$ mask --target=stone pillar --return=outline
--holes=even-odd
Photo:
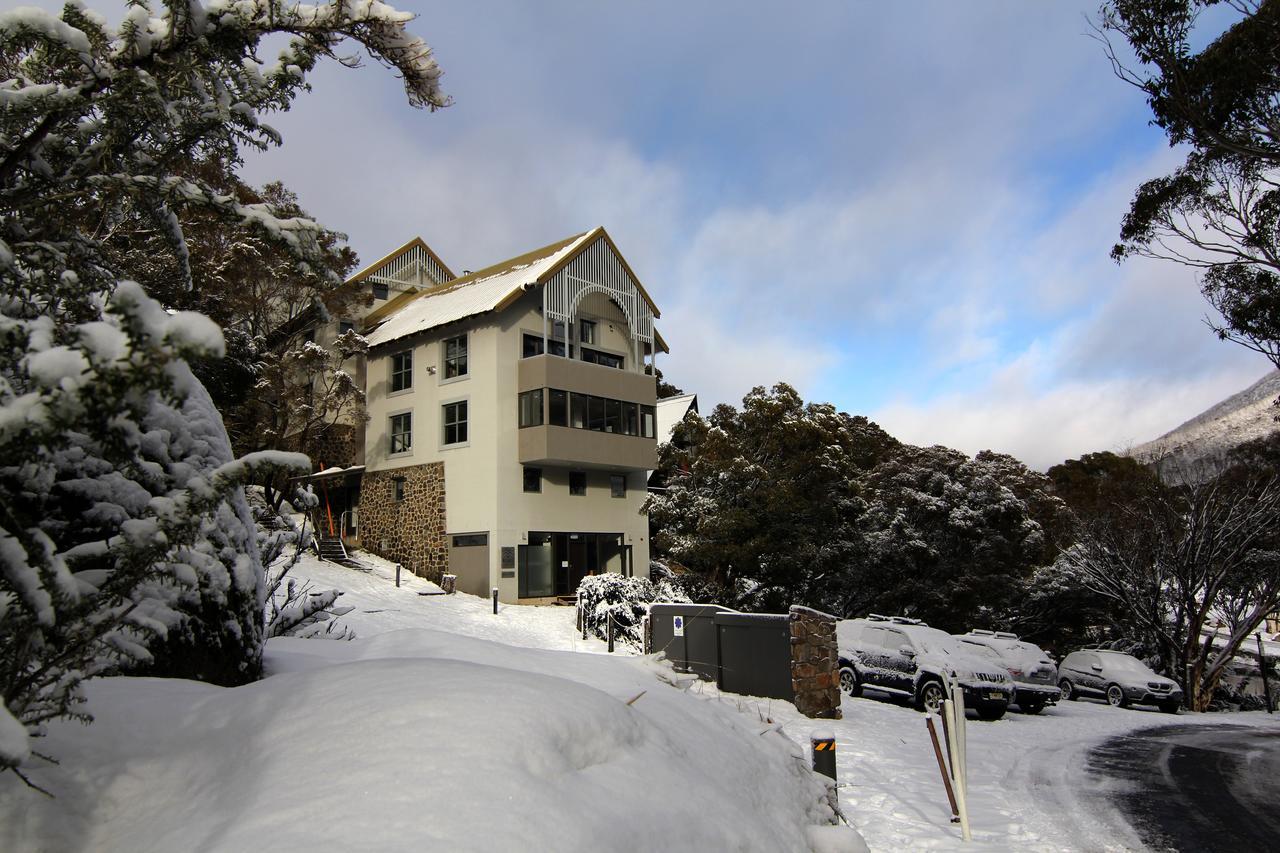
[[[839,678],[838,647],[836,636],[837,618],[828,614],[802,606],[792,606],[789,610],[792,682],[795,705],[800,712],[810,718],[838,719],[842,717]]]

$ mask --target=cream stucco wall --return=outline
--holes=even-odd
[[[499,314],[492,314],[377,349],[368,360],[367,383],[369,421],[366,428],[366,463],[371,472],[442,460],[445,466],[446,520],[448,534],[488,532],[491,585],[498,587],[502,601],[518,600],[518,579],[514,570],[505,578],[501,566],[502,549],[526,544],[528,531],[618,533],[632,549],[632,565],[636,576],[649,575],[648,523],[639,510],[646,497],[644,471],[628,472],[626,497],[611,497],[609,470],[587,470],[587,495],[573,497],[568,490],[569,468],[543,468],[543,492],[535,494],[523,492],[523,466],[519,463],[518,377],[524,331],[542,334],[539,295],[533,291]],[[622,313],[604,297],[585,302],[580,315],[597,319],[598,349],[625,355],[628,372],[639,371]],[[468,443],[457,447],[442,447],[442,405],[460,399],[468,400]],[[468,336],[469,373],[465,379],[444,380],[442,340],[465,332]],[[390,415],[407,410],[413,412],[413,444],[409,454],[388,454]],[[413,385],[410,391],[389,394],[391,355],[406,349],[413,350]]]

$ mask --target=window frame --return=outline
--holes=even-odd
[[[570,496],[587,496],[587,480],[586,471],[582,470],[569,470],[568,492]],[[580,490],[575,490],[575,481],[580,482]]]
[[[388,458],[399,458],[413,455],[413,409],[405,409],[388,413],[388,428],[387,432],[388,438],[387,451]],[[407,431],[396,433],[396,419],[407,418]],[[395,451],[397,435],[407,435],[408,439],[403,449]]]
[[[518,428],[523,429],[544,426],[547,420],[546,416],[545,401],[547,396],[543,387],[517,393],[517,400],[518,411],[517,415]],[[526,414],[533,414],[536,410],[536,417],[526,420]],[[526,409],[526,400],[536,400],[536,403],[532,403]]]
[[[469,366],[469,332],[463,332],[459,334],[440,339],[440,384],[447,384],[464,380],[470,377]],[[461,341],[462,352],[449,357],[449,343]],[[453,375],[449,376],[450,362],[453,362],[453,370],[460,370]]]
[[[627,478],[626,474],[620,473],[612,473],[610,476],[610,487],[611,497],[625,499],[627,496]]]
[[[392,353],[388,356],[388,389],[387,396],[407,394],[413,392],[413,347]],[[408,359],[408,367],[397,368],[397,360],[406,355]],[[406,377],[406,384],[397,389],[396,382],[398,376]]]
[[[522,471],[522,492],[525,494],[541,494],[543,490],[542,486],[543,480],[543,468],[536,466],[523,466]],[[536,476],[536,488],[530,488],[531,475]]]
[[[578,340],[580,344],[588,344],[595,346],[598,341],[598,323],[595,319],[579,318],[579,333]]]
[[[441,449],[450,449],[469,446],[470,431],[469,427],[470,415],[469,398],[465,397],[440,402],[441,419],[439,436]],[[460,424],[462,428],[462,438],[448,443],[447,438],[450,427],[457,428]],[[452,421],[448,421],[448,411],[459,406],[464,407],[464,417]]]

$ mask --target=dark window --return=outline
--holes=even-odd
[[[655,406],[640,405],[641,419],[641,435],[646,438],[656,438],[655,413]]]
[[[569,495],[582,496],[586,495],[586,476],[585,472],[579,471],[571,471],[569,475]]]
[[[568,395],[566,391],[554,389],[548,389],[548,423],[557,426],[568,426]]]
[[[525,333],[522,338],[522,357],[526,358],[544,354],[543,341],[541,336]],[[564,340],[552,340],[548,341],[550,354],[564,357],[566,350]]]
[[[542,490],[542,469],[534,467],[525,467],[523,470],[523,491],[527,493],[540,493]]]
[[[446,404],[442,407],[443,411],[443,444],[448,445],[464,443],[468,440],[467,405],[466,401]]]
[[[388,299],[389,293],[387,284],[375,283],[372,286],[372,293],[375,299],[384,300]]]
[[[488,542],[488,537],[487,533],[479,533],[475,534],[466,534],[454,535],[452,538],[453,547],[462,547],[487,546]]]
[[[543,389],[536,389],[518,394],[519,414],[519,427],[523,428],[527,427],[540,426],[544,423],[543,412]]]
[[[412,387],[412,350],[396,353],[391,356],[391,365],[390,388],[391,392],[406,390]]]
[[[594,431],[604,431],[605,427],[605,399],[593,396],[588,398],[588,411],[587,428]]]
[[[340,321],[339,326],[339,335],[342,335],[354,330],[355,327],[353,322],[347,321]]]
[[[582,347],[582,360],[592,363],[613,368],[619,369],[623,368],[624,359],[620,356]]]
[[[449,379],[468,375],[468,343],[466,335],[456,337],[445,339],[444,344],[444,378]]]
[[[412,412],[390,416],[390,454],[402,453],[410,451],[412,446]]]
[[[596,322],[584,319],[580,321],[580,341],[584,344],[592,344],[596,343]],[[587,351],[588,350],[584,350],[584,358]]]
[[[585,429],[587,422],[587,417],[588,403],[591,398],[584,394],[572,393],[570,400],[570,426],[574,428]]]
[[[619,400],[605,400],[605,431],[613,433],[622,433],[622,404]]]
[[[621,474],[611,474],[610,479],[611,495],[615,498],[626,498],[626,476]]]
[[[623,431],[626,435],[635,436],[639,434],[639,409],[638,404],[622,402],[623,427]]]
[[[393,487],[393,495],[395,501],[403,501],[405,498],[405,479],[400,477],[392,479]]]

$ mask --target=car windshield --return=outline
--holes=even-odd
[[[910,637],[924,652],[934,654],[938,653],[951,655],[962,654],[967,648],[969,644],[962,645],[952,636],[938,629],[921,626],[914,626],[909,631]]]
[[[1152,670],[1139,660],[1126,654],[1107,654],[1102,656],[1104,664],[1119,671],[1145,676],[1153,676],[1157,675]]]

